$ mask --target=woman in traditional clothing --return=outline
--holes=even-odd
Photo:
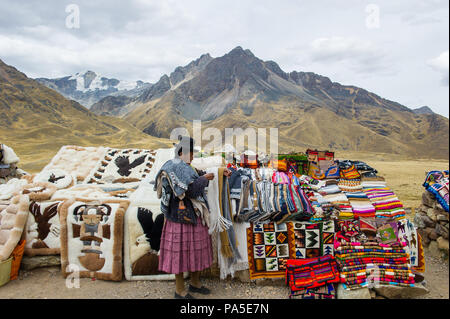
[[[191,281],[188,290],[192,293],[209,294],[210,290],[202,285],[200,279],[200,272],[210,267],[213,261],[213,256],[211,238],[208,232],[209,216],[209,208],[204,191],[215,174],[198,171],[190,165],[194,156],[194,139],[180,136],[179,143],[175,145],[175,158],[166,162],[158,173],[155,180],[155,188],[161,201],[161,209],[164,214],[165,218],[161,239],[159,262],[159,271],[175,274],[176,282],[175,299],[196,299],[185,290],[184,272],[190,272]],[[229,176],[231,171],[225,170],[224,175]]]

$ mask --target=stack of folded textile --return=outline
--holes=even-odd
[[[409,287],[414,286],[414,275],[410,267],[408,255],[402,245],[398,243],[390,246],[376,243],[368,243],[364,244],[358,243],[349,243],[340,246],[336,249],[335,254],[336,259],[339,265],[341,281],[344,285],[344,289],[356,289],[364,287],[370,287],[378,285],[392,285]]]
[[[340,179],[338,183],[338,186],[342,192],[358,192],[362,191],[363,187],[361,184],[361,181],[358,179],[348,180],[350,179]]]
[[[324,196],[323,198],[327,201],[334,205],[339,211],[339,216],[337,217],[341,220],[346,219],[353,219],[354,217],[354,213],[351,205],[346,195],[342,193],[337,193],[339,194],[333,194]]]
[[[350,193],[346,193],[346,197],[347,197],[352,208],[354,216],[357,217],[375,217],[376,210],[375,209],[366,193],[362,192],[354,192]]]
[[[387,187],[380,188],[364,188],[363,190],[370,200],[372,204],[375,208],[376,212],[375,214],[377,218],[394,218],[398,220],[405,218],[405,211],[403,205],[395,194],[391,189]]]

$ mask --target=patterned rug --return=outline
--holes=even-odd
[[[265,278],[284,278],[286,270],[286,263],[288,259],[295,258],[295,241],[293,224],[291,222],[279,224],[278,225],[272,222],[266,224],[256,223],[247,228],[247,244],[249,265],[250,279]]]
[[[103,158],[107,149],[104,147],[85,147],[69,145],[67,146],[63,146],[42,171],[62,170],[75,177],[79,181],[83,181],[97,164],[101,158]]]
[[[125,215],[124,242],[124,262],[125,278],[128,280],[172,280],[176,277],[172,274],[168,274],[158,270],[160,241],[164,220],[164,215],[160,213],[158,207],[154,210],[152,206],[146,205],[130,205]]]
[[[335,228],[334,221],[327,221],[319,223],[299,222],[293,222],[293,226],[295,239],[295,259],[312,258],[327,255],[334,255],[334,240]]]
[[[25,230],[25,237],[26,241],[25,250],[25,254],[29,256],[40,255],[51,255],[60,253],[60,223],[58,211],[58,206],[62,203],[59,201],[50,201],[40,202],[32,201],[29,206],[28,218]]]
[[[122,258],[123,236],[124,227],[123,226],[124,215],[129,205],[129,201],[119,200],[107,200],[103,201],[99,200],[93,201],[76,199],[72,199],[65,202],[59,208],[61,228],[61,268],[63,276],[66,277],[73,272],[78,271],[80,277],[96,278],[103,280],[121,281],[123,265]]]
[[[96,167],[86,178],[84,182],[89,183],[103,184],[112,183],[119,183],[138,182],[142,180],[146,175],[150,173],[152,167],[155,160],[156,152],[151,150],[135,149],[115,149],[109,148],[106,152],[105,156],[100,160]]]

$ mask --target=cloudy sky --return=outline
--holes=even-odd
[[[214,57],[222,56],[238,45],[250,50],[260,59],[276,61],[284,71],[310,71],[329,77],[332,81],[362,87],[379,95],[412,108],[428,105],[433,111],[449,117],[449,0],[320,0],[251,0],[142,0],[120,1],[105,0],[35,1],[0,0],[0,59],[32,77],[59,77],[89,70],[122,80],[142,80],[154,83],[165,73],[170,74],[176,66],[185,65],[207,52]]]

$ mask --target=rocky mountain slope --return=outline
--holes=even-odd
[[[447,118],[436,114],[417,114],[409,108],[400,104],[383,98],[364,89],[332,82],[329,78],[309,72],[284,72],[274,61],[263,61],[254,56],[251,51],[238,47],[221,57],[215,58],[205,55],[183,68],[177,68],[170,76],[164,75],[159,81],[128,105],[121,106],[130,110],[123,118],[148,134],[167,138],[174,127],[191,127],[193,119],[201,119],[204,128],[215,127],[221,130],[239,127],[244,129],[248,127],[263,128],[279,128],[280,149],[285,151],[302,150],[306,147],[315,147],[339,150],[362,151],[402,154],[410,156],[448,158],[449,123]]]
[[[102,145],[116,147],[144,147],[148,148],[163,147],[169,144],[167,140],[155,138],[145,134],[120,118],[97,116],[75,101],[67,99],[55,91],[28,77],[11,66],[7,65],[0,60],[0,143],[4,143],[14,148],[25,168],[34,171],[41,169],[54,155],[62,145],[98,146]]]
[[[121,81],[114,78],[110,79],[103,76],[99,75],[92,71],[88,71],[83,74],[77,73],[74,75],[55,79],[39,78],[35,80],[48,87],[57,91],[67,98],[74,100],[88,108],[105,97],[112,96],[118,96],[135,97],[141,94],[146,89],[152,86],[150,83],[146,83],[142,81],[129,82],[125,81]]]

